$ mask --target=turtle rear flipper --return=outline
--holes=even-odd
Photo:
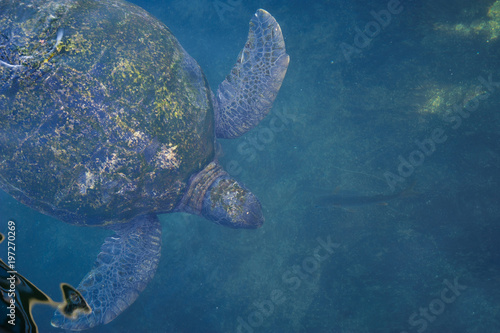
[[[219,86],[216,98],[216,135],[220,138],[235,138],[245,133],[259,123],[270,110],[283,81],[289,62],[289,57],[286,53],[285,45],[280,27],[274,18],[265,10],[259,9],[250,22],[250,28],[247,41],[238,58],[237,62],[227,77]]]
[[[153,277],[159,261],[161,249],[161,228],[157,215],[152,214],[138,217],[125,225],[114,225],[117,235],[106,238],[92,269],[81,282],[77,288],[93,310],[89,315],[81,315],[73,320],[63,316],[59,311],[55,312],[51,324],[56,327],[72,330],[82,330],[110,322],[135,301],[139,294],[146,286]]]

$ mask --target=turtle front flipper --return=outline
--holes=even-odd
[[[250,22],[250,28],[247,41],[237,60],[231,72],[219,86],[215,100],[216,108],[216,135],[220,138],[235,138],[245,133],[259,123],[269,112],[280,88],[289,63],[289,57],[286,53],[285,45],[280,27],[274,18],[265,10],[259,9]]]
[[[135,301],[139,294],[146,286],[153,277],[159,262],[161,246],[161,226],[156,215],[151,214],[138,217],[126,224],[113,226],[117,235],[106,238],[92,269],[81,282],[77,288],[93,310],[89,315],[81,315],[74,320],[64,317],[60,312],[56,311],[51,323],[55,327],[72,330],[82,330],[108,323],[116,317]]]

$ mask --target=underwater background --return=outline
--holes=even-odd
[[[212,0],[133,0],[167,25],[190,55],[202,66],[213,91],[230,71],[247,37],[249,20],[259,7],[268,10],[280,24],[291,60],[286,77],[271,112],[258,127],[236,140],[219,140],[224,154],[218,158],[229,173],[249,187],[262,203],[266,222],[259,230],[233,230],[215,225],[199,217],[186,214],[161,215],[163,234],[162,257],[154,279],[131,307],[109,324],[86,332],[201,332],[476,333],[500,332],[500,0],[349,1],[345,0],[302,1]],[[16,269],[55,300],[60,301],[59,283],[65,282],[76,286],[90,269],[103,241],[112,232],[102,229],[71,226],[31,210],[0,191],[0,232],[7,234],[7,220],[16,220]],[[36,305],[33,312],[41,332],[63,332],[50,326],[53,309]],[[0,244],[0,257],[6,258],[6,244]]]

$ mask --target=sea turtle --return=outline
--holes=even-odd
[[[200,215],[218,224],[235,228],[258,228],[264,221],[259,201],[247,188],[230,177],[216,161],[215,138],[236,138],[253,128],[269,111],[284,78],[289,61],[280,27],[269,13],[261,9],[251,18],[248,39],[233,68],[214,94],[198,64],[188,55],[166,26],[139,7],[121,0],[0,0],[0,187],[25,205],[68,223],[81,226],[97,226],[112,229],[117,234],[106,239],[92,269],[77,287],[92,308],[92,313],[71,320],[56,312],[51,324],[65,329],[81,330],[109,322],[131,305],[153,276],[160,258],[161,228],[157,214],[183,212]]]

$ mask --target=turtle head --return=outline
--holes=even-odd
[[[218,224],[235,228],[258,228],[263,224],[264,220],[261,205],[257,198],[247,189],[232,178],[223,176],[216,179],[211,185],[205,195],[202,206],[201,215]]]
[[[247,188],[230,177],[216,162],[212,162],[204,169],[192,178],[188,190],[184,196],[177,210],[200,215],[218,224],[233,228],[243,228],[252,229],[260,227],[264,221],[261,205],[259,201]]]

